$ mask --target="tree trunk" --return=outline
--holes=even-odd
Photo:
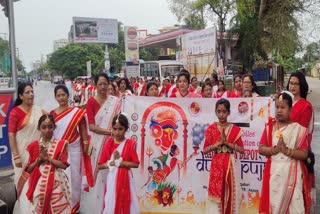
[[[260,0],[259,16],[259,19],[260,21],[263,16],[263,14],[265,10],[267,2],[267,0]]]

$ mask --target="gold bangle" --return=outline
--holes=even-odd
[[[83,144],[86,145],[88,144],[88,141],[83,141]]]
[[[48,161],[51,165],[53,159],[50,157],[48,157]]]

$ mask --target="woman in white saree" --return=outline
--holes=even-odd
[[[261,195],[260,202],[259,213],[310,213],[310,195],[306,166],[301,162],[307,158],[308,143],[307,142],[307,132],[306,128],[289,120],[292,106],[293,95],[289,92],[283,92],[278,96],[278,100],[276,102],[276,118],[269,121],[264,131],[260,142],[259,153],[267,157],[267,162],[264,171]]]
[[[59,139],[68,140],[68,161],[71,165],[65,171],[68,177],[69,185],[71,188],[72,201],[71,206],[71,213],[75,213],[79,212],[80,205],[81,187],[85,188],[89,186],[93,187],[93,181],[91,163],[90,156],[88,153],[89,142],[86,122],[85,111],[76,107],[68,106],[69,93],[67,87],[64,85],[57,85],[54,90],[56,100],[60,105],[49,113],[53,115],[56,122],[56,128],[54,131],[54,138]]]
[[[107,170],[101,170],[98,174],[98,163],[102,148],[105,141],[111,134],[111,130],[112,128],[111,123],[112,119],[120,110],[121,105],[120,98],[108,95],[107,90],[109,82],[108,76],[104,73],[99,73],[95,78],[95,82],[97,90],[96,96],[89,98],[87,104],[86,108],[88,117],[89,128],[91,137],[92,147],[91,162],[93,173],[94,180],[95,184],[93,188],[87,193],[83,193],[83,197],[81,198],[81,202],[82,206],[80,208],[80,213],[89,213],[98,214],[102,213],[103,209],[104,194],[106,190],[106,184]]]
[[[19,85],[18,90],[18,96],[16,100],[13,108],[10,113],[9,118],[9,141],[11,150],[14,169],[14,182],[16,187],[17,193],[17,200],[14,209],[14,213],[22,213],[30,208],[30,203],[26,196],[26,192],[28,188],[28,182],[29,174],[25,170],[28,161],[29,155],[26,149],[29,144],[35,140],[39,139],[40,133],[37,128],[39,118],[45,113],[45,112],[38,107],[33,105],[34,97],[33,89],[32,84],[28,83],[24,83]]]

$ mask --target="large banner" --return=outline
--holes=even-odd
[[[177,37],[176,42],[179,51],[176,52],[176,60],[182,63],[187,70],[194,76],[198,77],[203,82],[205,78],[209,77],[213,70],[215,70],[217,66],[216,47],[216,27],[211,27],[213,28],[208,28],[203,30],[195,31],[182,35]]]
[[[0,171],[6,170],[7,169],[12,168],[11,152],[9,144],[8,130],[8,126],[9,114],[11,108],[13,96],[12,94],[0,94],[0,145]]]
[[[205,209],[211,159],[213,154],[203,155],[204,132],[209,124],[218,121],[215,112],[215,104],[218,99],[197,99],[183,98],[179,99],[140,97],[132,96],[125,99],[123,109],[129,120],[131,126],[126,136],[137,140],[138,144],[137,150],[139,155],[140,161],[139,169],[132,169],[141,211],[143,213],[203,213]],[[227,120],[243,128],[244,154],[235,154],[238,171],[236,175],[239,179],[242,193],[241,208],[241,213],[258,213],[258,208],[262,175],[265,159],[258,154],[259,141],[268,117],[274,114],[274,102],[268,98],[232,98],[231,103],[231,114]]]
[[[177,37],[177,46],[184,51],[187,51],[187,55],[207,54],[211,53],[216,52],[216,31],[215,27],[211,27],[213,28],[208,28],[203,30],[195,31]]]
[[[73,38],[75,43],[118,43],[118,24],[117,19],[90,18],[82,17],[73,17]]]

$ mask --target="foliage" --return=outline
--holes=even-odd
[[[196,8],[193,2],[189,0],[168,0],[170,11],[177,16],[178,21],[183,21],[187,27],[190,27],[197,30],[203,29],[206,27],[206,23],[204,15],[205,11],[204,7],[199,6]]]
[[[303,57],[303,59],[307,62],[313,62],[320,59],[320,40],[319,42],[315,42],[311,43],[306,46],[306,52]]]
[[[141,48],[139,51],[139,55],[141,60],[147,61],[158,60],[158,56],[160,55],[160,49],[158,48]]]
[[[184,19],[184,23],[185,21],[186,26],[196,30],[200,30],[205,28],[206,26],[206,22],[204,20],[203,11],[195,11],[195,12],[188,14]]]
[[[52,70],[56,73],[73,78],[77,76],[86,75],[86,62],[91,60],[92,72],[94,75],[101,71],[99,66],[104,60],[104,51],[101,45],[95,44],[70,44],[62,48],[60,48],[51,55],[48,61],[48,68]]]
[[[11,60],[10,53],[9,42],[8,41],[1,38],[0,39],[0,70],[4,72],[7,76],[11,76]],[[25,68],[23,65],[22,61],[17,57],[16,58],[16,64],[17,70],[23,74],[24,76],[26,73]]]
[[[275,53],[276,56],[280,56],[285,59],[288,59],[298,51],[300,47],[300,43],[298,33],[299,25],[295,15],[296,12],[303,10],[303,6],[299,0],[251,0],[237,0],[237,15],[232,19],[231,28],[229,32],[230,36],[238,36],[237,46],[238,48],[238,58],[243,64],[247,71],[250,71],[254,62],[260,58],[265,60],[268,58],[267,53]]]
[[[242,62],[245,69],[249,70],[253,67],[254,62],[260,59],[267,60],[267,54],[264,49],[261,38],[263,33],[263,29],[261,25],[258,24],[258,20],[255,14],[250,17],[236,17],[235,24],[229,31],[229,37],[237,36],[238,40],[236,46],[237,50],[237,54],[236,59]]]
[[[74,77],[86,74],[86,62],[91,60],[92,72],[93,75],[98,73],[104,71],[105,61],[105,44],[70,44],[65,47],[59,49],[52,54],[48,61],[48,67],[54,74],[62,74],[65,76]],[[123,23],[118,22],[118,44],[108,44],[109,57],[110,61],[110,65],[115,66],[117,71],[119,71],[125,61],[124,31]],[[140,49],[141,59],[150,60],[155,59],[159,54],[159,49]]]
[[[288,57],[284,57],[280,55],[279,55],[277,56],[276,57],[276,62],[282,65],[286,73],[290,73],[296,71],[303,66],[304,62],[302,58],[297,58],[293,56]]]
[[[113,49],[113,47],[109,49],[110,62],[110,66],[111,65],[115,66],[117,70],[120,70],[125,60],[125,53],[124,49],[123,52],[120,48],[114,47]]]
[[[291,56],[301,50],[301,36],[299,35],[300,25],[305,14],[317,15],[320,7],[319,1],[309,0],[190,0],[186,1],[182,0],[168,0],[172,13],[176,15],[179,21],[192,14],[192,10],[201,9],[214,15],[218,20],[217,24],[220,32],[224,32],[226,28],[226,21],[228,17],[232,16],[235,11],[236,15],[231,19],[228,32],[229,38],[237,38],[237,59],[241,61],[247,71],[250,71],[255,61],[260,60],[266,60],[269,54],[274,53],[276,57],[281,56],[283,62],[288,69],[295,68],[295,58]],[[305,55],[304,59],[311,60],[315,58],[314,50],[309,50],[309,54]],[[218,41],[218,50],[221,52],[224,42],[221,40]],[[313,19],[308,22],[315,22]],[[291,61],[293,64],[289,66],[287,63],[291,64]],[[207,15],[205,18],[211,17]],[[317,18],[320,20],[318,14]]]
[[[234,8],[234,6],[236,2],[236,0],[197,0],[193,2],[192,7],[198,9],[206,9],[211,12],[218,17],[218,21],[219,31],[224,33],[226,28],[225,28],[227,16]]]
[[[119,22],[118,23],[118,44],[108,44],[109,51],[110,65],[115,66],[116,68],[116,70],[120,70],[122,66],[125,61],[125,51],[124,32],[124,28],[123,23]]]

